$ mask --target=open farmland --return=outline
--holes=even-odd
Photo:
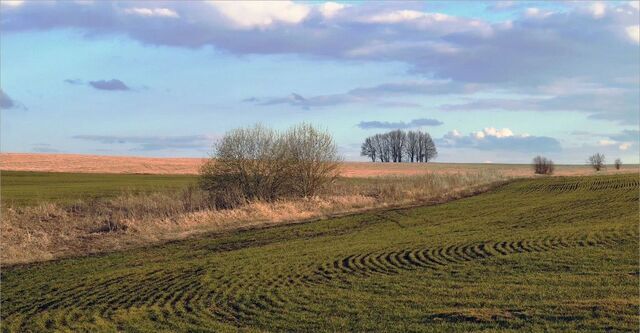
[[[374,212],[302,224],[233,232],[136,250],[2,269],[2,332],[46,331],[109,332],[235,331],[239,328],[248,331],[496,331],[637,331],[639,302],[637,253],[638,249],[638,175],[617,175],[593,177],[544,178],[515,181],[487,193],[435,206]]]
[[[485,191],[505,181],[501,175],[491,172],[474,172],[462,174],[429,174],[413,176],[388,176],[361,178],[339,178],[321,193],[312,198],[286,198],[273,202],[255,200],[233,209],[217,209],[208,194],[197,186],[197,178],[192,175],[151,175],[25,172],[21,171],[4,171],[1,178],[3,222],[0,226],[0,261],[2,265],[40,261],[66,257],[109,252],[160,243],[199,234],[298,222],[311,219],[325,218],[368,210],[447,201]]]
[[[0,170],[51,172],[84,173],[114,173],[137,174],[197,174],[205,159],[199,158],[156,158],[65,154],[46,154],[4,153],[0,156]],[[341,164],[341,174],[346,177],[404,176],[431,173],[441,173],[452,174],[464,172],[489,171],[497,172],[510,177],[529,177],[533,175],[530,164],[486,164],[430,163],[382,163],[360,162],[346,162]],[[587,165],[557,165],[555,175],[565,176],[586,175],[591,175],[595,172]],[[639,165],[625,165],[621,171],[616,171],[612,168],[608,171],[614,173],[625,172],[639,172]]]
[[[70,203],[80,200],[115,197],[124,193],[143,193],[174,190],[183,188],[196,182],[196,177],[188,175],[149,175],[115,174],[65,173],[37,172],[3,171],[0,180],[0,195],[4,206],[8,205],[12,206],[33,205],[45,202]]]

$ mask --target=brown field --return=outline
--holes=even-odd
[[[0,170],[55,172],[108,173],[154,174],[197,174],[200,166],[205,159],[201,158],[160,158],[63,154],[2,153],[0,157]],[[491,170],[500,173],[508,177],[519,177],[532,176],[531,166],[524,164],[473,164],[439,163],[420,164],[416,163],[399,163],[344,162],[342,168],[342,175],[346,177],[403,176],[431,173],[446,174],[474,171]],[[560,176],[587,175],[595,173],[590,167],[582,165],[557,165],[555,174]],[[623,166],[623,171],[630,172],[638,172],[638,165]]]
[[[117,173],[140,174],[198,174],[198,169],[205,159],[197,158],[157,158],[89,155],[73,154],[42,154],[20,153],[1,153],[0,158],[0,170],[25,171],[85,173]]]

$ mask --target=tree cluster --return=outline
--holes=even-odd
[[[389,132],[371,136],[365,139],[361,147],[361,156],[367,156],[373,162],[377,161],[384,162],[428,162],[434,159],[437,155],[437,150],[434,142],[429,133],[418,131],[412,131],[394,130]]]
[[[200,171],[200,186],[209,193],[217,208],[231,208],[249,200],[257,200],[272,201],[282,197],[307,197],[315,195],[338,176],[340,159],[337,147],[331,135],[308,124],[302,124],[293,127],[284,132],[280,132],[258,125],[252,127],[236,129],[226,133],[215,145],[212,158],[205,163]]]

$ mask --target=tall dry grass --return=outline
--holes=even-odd
[[[322,218],[380,208],[445,201],[482,191],[508,179],[498,172],[483,171],[457,174],[429,174],[414,176],[395,176],[364,178],[342,178],[316,196],[303,199],[289,199],[272,202],[253,201],[234,209],[216,209],[207,193],[195,187],[172,192],[141,194],[128,193],[112,199],[94,199],[63,206],[49,203],[28,207],[3,207],[0,229],[0,261],[2,265],[25,263],[125,249],[177,239],[208,232],[223,232],[238,229],[259,227]]]

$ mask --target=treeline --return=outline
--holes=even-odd
[[[377,134],[366,138],[361,147],[361,156],[366,156],[370,158],[372,162],[378,161],[383,162],[428,162],[434,159],[437,155],[437,150],[434,142],[429,133],[418,131],[411,131],[396,130],[385,133]]]

